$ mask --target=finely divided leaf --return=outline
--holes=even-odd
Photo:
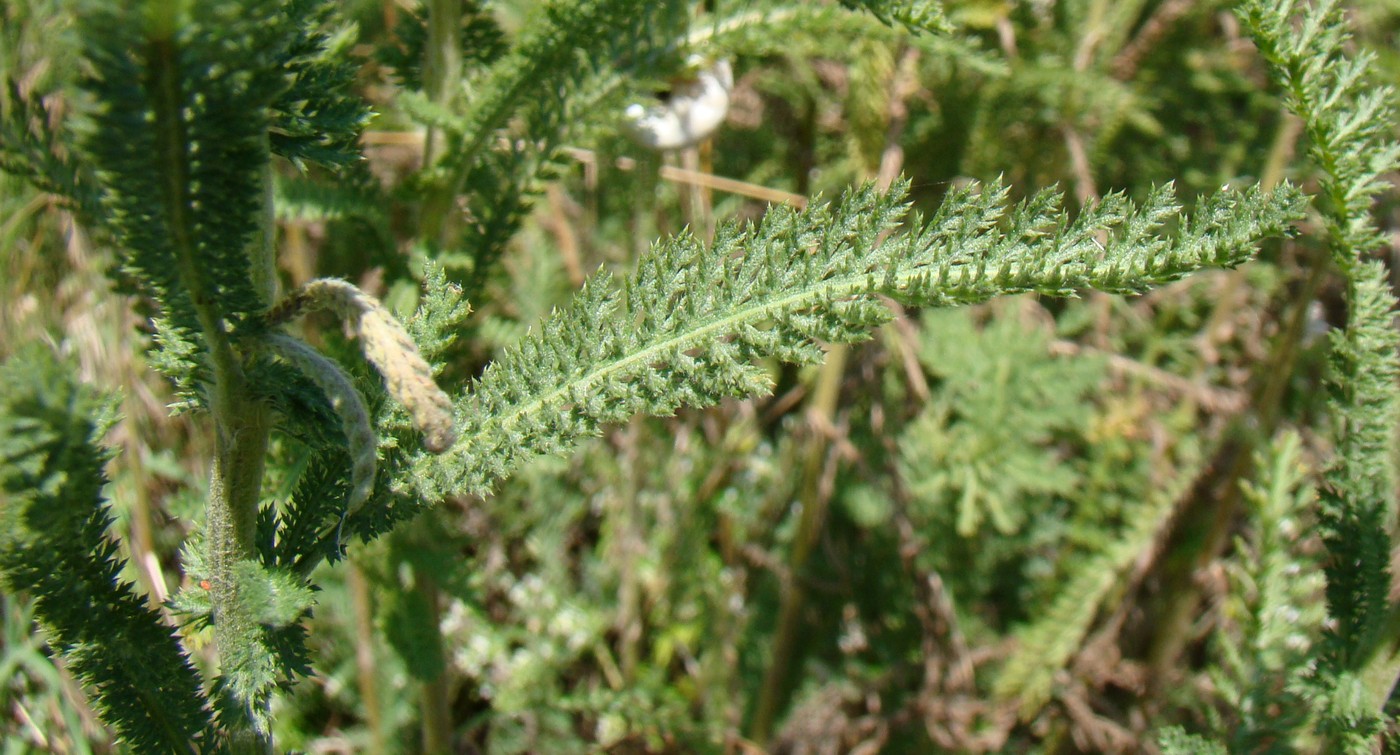
[[[1176,279],[1202,267],[1236,265],[1249,258],[1259,238],[1282,233],[1298,214],[1298,192],[1289,186],[1275,191],[1223,192],[1204,201],[1195,217],[1179,218],[1170,187],[1155,192],[1140,209],[1121,195],[1111,195],[1072,221],[1051,191],[1012,206],[1004,186],[973,184],[952,193],[931,221],[915,221],[909,233],[893,233],[905,214],[904,183],[883,195],[869,185],[852,191],[836,204],[818,204],[802,212],[775,207],[758,226],[727,225],[709,249],[688,234],[663,242],[621,283],[604,273],[594,277],[570,305],[494,363],[456,405],[462,440],[442,460],[419,460],[417,479],[427,497],[455,491],[484,493],[526,458],[569,450],[578,440],[639,413],[665,416],[682,405],[707,406],[727,397],[759,394],[769,389],[768,373],[755,362],[771,357],[807,364],[822,359],[822,343],[859,341],[890,316],[879,295],[923,307],[983,301],[998,295],[1030,291],[1069,296],[1082,287],[1129,293]],[[1162,233],[1169,220],[1182,228],[1173,238]]]
[[[199,677],[185,656],[173,632],[129,585],[117,579],[124,565],[116,544],[106,536],[113,520],[101,491],[107,481],[102,470],[109,455],[96,444],[98,429],[92,418],[102,402],[75,382],[47,350],[34,349],[11,358],[0,370],[4,391],[0,398],[0,577],[6,591],[24,591],[34,599],[36,613],[49,632],[49,642],[90,696],[97,712],[135,752],[191,752],[209,723]]]

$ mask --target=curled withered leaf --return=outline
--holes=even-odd
[[[351,379],[338,364],[298,339],[284,334],[274,333],[267,337],[265,344],[269,351],[294,366],[309,378],[323,392],[332,408],[340,419],[352,460],[352,488],[347,507],[347,514],[353,514],[368,498],[373,490],[376,472],[376,441],[368,410],[361,396],[354,387]]]
[[[289,320],[307,309],[326,309],[335,313],[345,324],[351,335],[360,339],[366,357],[382,375],[391,396],[405,407],[415,424],[424,435],[424,447],[434,453],[442,453],[452,446],[455,438],[451,400],[433,381],[431,368],[421,355],[405,329],[380,302],[346,281],[327,278],[310,281],[290,294],[267,314],[268,323],[276,324]]]

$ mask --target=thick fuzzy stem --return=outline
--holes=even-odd
[[[165,181],[163,209],[170,231],[181,281],[192,302],[207,351],[211,375],[208,386],[209,405],[216,435],[216,450],[207,505],[211,592],[215,621],[215,639],[222,661],[245,655],[239,648],[258,641],[256,625],[239,606],[233,568],[238,562],[254,558],[256,523],[269,429],[266,410],[250,397],[241,359],[235,352],[212,284],[201,264],[197,248],[191,191],[191,163],[185,119],[185,94],[181,88],[175,28],[178,24],[178,7],[167,3],[151,15],[147,50],[147,91],[153,107],[158,152]],[[266,735],[255,731],[251,708],[244,722],[226,722],[237,749],[266,748]],[[253,242],[260,258],[269,254],[266,232]],[[266,281],[270,272],[261,264],[254,273]]]

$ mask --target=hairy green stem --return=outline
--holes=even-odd
[[[428,20],[428,43],[425,51],[424,72],[426,94],[437,105],[452,110],[461,87],[461,20],[463,12],[461,0],[430,0]],[[425,196],[419,218],[422,237],[432,243],[442,245],[447,243],[452,226],[451,219],[459,182],[453,179],[436,186]],[[428,169],[445,151],[445,136],[440,130],[429,127],[424,149],[423,166]]]
[[[461,0],[428,0],[428,41],[424,60],[425,92],[434,103],[453,112],[460,92],[463,61],[461,55],[461,23],[463,8]],[[450,668],[444,664],[437,676],[423,682],[419,692],[422,711],[423,746],[425,752],[449,752],[452,740],[450,692],[452,686]],[[421,237],[431,244],[447,246],[453,233],[457,188],[452,181],[435,185],[424,195],[419,216]],[[442,643],[439,626],[441,595],[436,581],[427,573],[415,569],[414,589],[423,597],[432,618],[429,630],[440,657]],[[430,129],[426,139],[423,163],[425,170],[441,159],[446,148],[446,135],[437,129]]]
[[[157,154],[165,184],[161,199],[182,284],[190,298],[199,323],[210,364],[209,406],[216,435],[216,456],[213,463],[207,507],[207,530],[215,641],[221,657],[225,662],[236,649],[257,641],[258,626],[238,604],[235,564],[255,557],[254,545],[261,484],[270,428],[266,410],[250,397],[242,364],[233,347],[213,287],[198,256],[192,207],[189,144],[185,124],[185,95],[181,87],[175,32],[179,11],[167,4],[153,13],[146,53],[147,89],[155,115]],[[270,743],[264,734],[255,732],[250,709],[242,722],[227,721],[235,750],[266,749]],[[253,244],[264,264],[251,267],[264,286],[268,283],[269,234],[265,230]],[[265,189],[271,191],[270,172]]]
[[[242,367],[232,348],[215,294],[201,267],[193,235],[194,223],[190,190],[190,169],[184,118],[184,100],[177,69],[177,53],[173,37],[151,37],[147,49],[148,92],[153,101],[158,156],[165,182],[162,200],[181,280],[190,298],[209,351],[215,390],[210,403],[227,406],[236,403],[244,387]]]

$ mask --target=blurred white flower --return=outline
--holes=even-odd
[[[628,128],[638,143],[656,150],[671,150],[693,145],[712,134],[724,120],[728,112],[733,82],[732,68],[727,60],[721,59],[707,66],[699,56],[692,56],[687,62],[698,71],[690,78],[677,81],[668,99],[649,106],[634,103],[626,111]]]

